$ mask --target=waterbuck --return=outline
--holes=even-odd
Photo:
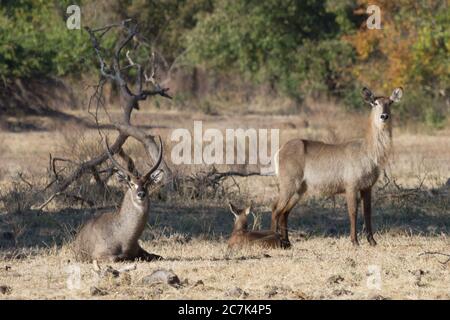
[[[327,144],[322,142],[297,139],[291,140],[284,144],[275,157],[276,172],[279,184],[279,195],[272,208],[271,230],[275,232],[280,231],[285,244],[289,245],[287,222],[289,213],[306,191],[326,195],[345,193],[350,221],[350,228],[351,240],[354,245],[358,245],[356,226],[357,216],[357,209],[361,195],[363,204],[364,222],[368,241],[372,246],[377,245],[372,233],[371,218],[371,190],[378,178],[381,170],[387,159],[391,144],[392,132],[390,107],[392,103],[400,101],[403,94],[403,88],[396,88],[390,97],[375,96],[368,88],[362,88],[362,97],[372,108],[367,126],[367,130],[364,138],[337,144]]]
[[[281,238],[279,234],[269,230],[267,231],[248,231],[247,226],[247,218],[251,211],[251,205],[243,209],[239,209],[235,207],[232,203],[229,203],[230,210],[235,217],[235,221],[232,233],[230,238],[228,242],[228,246],[231,247],[246,245],[258,245],[264,247],[272,248],[281,247]]]
[[[157,170],[162,161],[163,149],[161,138],[159,138],[160,146],[159,156],[155,164],[145,175],[141,176],[138,174],[136,169],[126,169],[119,164],[113,157],[106,138],[106,143],[107,153],[117,172],[116,173],[120,182],[126,185],[128,189],[123,199],[120,209],[114,213],[107,213],[99,216],[87,222],[82,228],[75,239],[74,246],[75,255],[78,260],[84,261],[101,260],[120,261],[140,259],[146,261],[161,259],[161,257],[147,252],[138,244],[138,240],[143,232],[149,216],[149,201],[148,190],[151,185],[154,185],[161,181],[163,174],[162,170]]]

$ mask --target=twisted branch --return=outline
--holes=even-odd
[[[119,135],[111,146],[111,154],[123,153],[122,148],[128,138],[132,137],[143,143],[149,155],[156,161],[158,156],[159,150],[152,136],[147,134],[141,129],[131,124],[131,114],[134,109],[139,109],[139,102],[150,96],[158,95],[171,99],[167,92],[170,88],[162,88],[156,80],[155,75],[156,66],[152,65],[152,74],[149,79],[145,74],[145,82],[152,82],[154,90],[143,90],[143,67],[131,59],[129,50],[125,55],[130,65],[124,68],[120,67],[121,53],[124,49],[139,33],[137,24],[132,22],[131,18],[121,22],[94,29],[84,27],[88,33],[99,64],[100,76],[99,83],[89,102],[88,112],[94,117],[97,127],[100,131],[100,124],[98,120],[99,107],[102,106],[109,119],[110,125],[118,131]],[[65,194],[65,190],[86,173],[92,173],[97,183],[102,180],[98,176],[106,171],[110,176],[111,170],[98,170],[97,168],[110,158],[106,151],[89,160],[81,163],[64,178],[60,178],[59,173],[55,168],[55,161],[72,162],[68,159],[50,157],[51,169],[54,175],[54,180],[46,186],[45,190],[52,187],[53,194],[42,204],[37,207],[40,211],[58,195],[73,196]],[[102,89],[107,80],[113,82],[118,86],[122,105],[122,121],[118,123],[113,123],[103,102]],[[115,48],[112,60],[109,64],[103,56],[103,50],[100,45],[100,39],[113,28],[119,28],[125,31],[126,36],[119,40]],[[126,82],[123,72],[130,67],[138,68],[137,81],[137,92],[133,93]],[[171,180],[172,172],[163,160],[161,166],[165,173],[166,182]],[[95,113],[91,113],[90,106],[95,99],[97,104]],[[150,61],[154,64],[154,58]]]

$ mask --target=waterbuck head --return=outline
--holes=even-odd
[[[115,167],[116,171],[116,175],[119,181],[127,186],[130,191],[134,201],[139,204],[143,204],[148,198],[148,189],[153,185],[155,185],[161,181],[163,176],[163,170],[157,170],[162,161],[163,149],[161,138],[159,136],[159,142],[160,146],[158,158],[156,162],[150,170],[144,175],[139,175],[136,169],[133,170],[129,168],[127,169],[120,165],[114,158],[109,146],[107,138],[105,139],[107,152],[108,156]]]
[[[235,219],[233,231],[235,232],[238,231],[246,231],[248,226],[247,223],[247,219],[248,215],[252,212],[252,204],[249,206],[243,209],[239,209],[230,202],[229,203],[229,207],[232,214],[233,214]]]
[[[399,102],[401,99],[403,94],[403,90],[401,87],[394,89],[390,97],[376,96],[368,88],[364,87],[362,90],[362,95],[365,102],[371,105],[372,109],[372,119],[373,123],[377,128],[382,129],[387,126],[390,127],[391,117],[390,106],[395,102]]]

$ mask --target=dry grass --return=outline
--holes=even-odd
[[[248,299],[421,299],[450,299],[450,281],[449,264],[442,264],[439,256],[418,256],[424,251],[446,251],[450,240],[445,236],[436,237],[412,236],[391,236],[387,234],[377,236],[380,244],[374,249],[365,244],[358,249],[353,248],[346,237],[330,238],[311,238],[305,241],[296,239],[294,249],[286,251],[254,249],[228,253],[225,242],[194,239],[186,244],[173,240],[144,242],[144,248],[165,256],[166,260],[152,263],[137,263],[137,269],[117,278],[108,277],[100,279],[96,277],[91,264],[71,263],[67,248],[59,249],[54,248],[40,252],[35,256],[16,261],[3,261],[0,270],[0,283],[9,285],[13,291],[3,298],[34,299],[90,299],[94,298],[117,299],[230,299],[229,291],[238,286],[248,294]],[[179,289],[164,285],[147,286],[141,282],[142,278],[159,268],[171,269],[179,276],[183,284]],[[367,285],[369,272],[373,266],[380,267],[381,285],[379,289]],[[74,266],[80,268],[81,279],[80,287],[71,288],[66,284]],[[100,297],[90,295],[91,285],[106,291],[107,295]],[[112,264],[117,269],[124,264]]]
[[[72,153],[84,159],[98,146],[96,130],[75,128],[71,126],[52,126],[53,130],[13,133],[0,131],[0,158],[2,165],[0,172],[0,285],[11,286],[11,293],[0,295],[0,299],[70,299],[74,298],[91,299],[220,299],[237,298],[227,293],[236,286],[248,293],[248,299],[368,299],[379,298],[404,299],[450,299],[450,264],[443,255],[419,255],[424,252],[440,252],[449,255],[450,208],[448,187],[443,186],[450,176],[450,134],[449,130],[426,134],[410,133],[396,128],[394,132],[394,152],[387,170],[391,183],[385,187],[385,180],[380,179],[374,198],[374,222],[378,246],[372,249],[363,238],[361,248],[353,248],[348,239],[348,220],[343,199],[305,199],[291,214],[289,223],[294,247],[290,250],[247,249],[229,252],[224,242],[232,227],[232,218],[224,202],[229,199],[242,204],[254,200],[257,205],[258,220],[255,225],[269,228],[270,205],[277,192],[276,181],[273,177],[238,178],[227,181],[225,198],[185,199],[186,194],[170,195],[153,202],[149,224],[142,238],[142,245],[150,251],[164,256],[166,260],[152,263],[137,263],[137,269],[115,278],[96,278],[91,265],[73,263],[69,244],[78,227],[98,211],[70,201],[56,201],[42,214],[29,210],[29,202],[44,198],[29,191],[27,185],[17,177],[18,171],[38,186],[45,177],[49,152],[67,157]],[[360,116],[352,116],[321,107],[319,113],[279,116],[252,114],[237,117],[225,114],[216,116],[184,112],[137,112],[132,120],[140,125],[158,124],[151,131],[164,137],[167,151],[173,143],[169,139],[172,130],[181,127],[192,128],[193,120],[203,120],[205,127],[229,128],[280,128],[281,144],[294,136],[331,141],[338,141],[361,135],[365,125]],[[172,269],[185,282],[179,289],[164,285],[149,286],[141,283],[142,278],[158,268]],[[367,288],[369,266],[379,267],[382,282],[380,290]],[[82,280],[80,289],[68,289],[69,268],[81,267]],[[109,205],[103,210],[112,210],[117,203],[118,189],[111,183],[113,196],[104,198],[97,205]],[[137,143],[130,143],[126,148],[138,159],[137,165],[142,167],[143,151]],[[82,195],[96,192],[88,179],[82,185]],[[197,166],[176,168],[182,174],[194,172],[204,168]],[[105,290],[106,296],[91,296],[91,285]],[[74,136],[83,137],[87,144],[78,144]],[[17,201],[24,202],[22,210],[17,210]],[[113,264],[118,269],[122,264]]]

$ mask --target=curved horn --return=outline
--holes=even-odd
[[[106,135],[105,136],[105,140],[107,152],[107,154],[114,166],[118,169],[122,171],[132,178],[135,178],[134,174],[129,171],[120,165],[114,158],[109,146],[108,139]]]
[[[147,172],[143,178],[143,182],[147,182],[150,177],[152,173],[156,171],[160,165],[162,161],[163,155],[163,146],[162,141],[160,136],[158,136],[160,145],[158,158],[154,166]]]

